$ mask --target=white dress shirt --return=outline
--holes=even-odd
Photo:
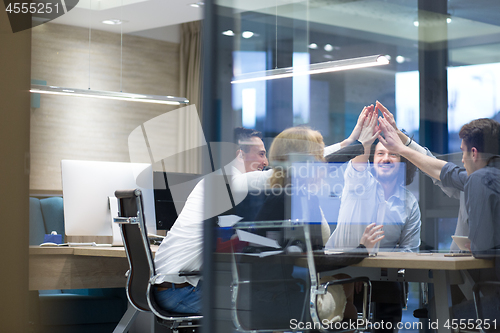
[[[344,176],[345,182],[339,214],[337,227],[332,234],[325,247],[339,249],[352,249],[357,247],[364,230],[369,223],[383,224],[384,237],[380,242],[380,249],[387,251],[417,251],[420,244],[420,231],[421,223],[419,205],[413,194],[402,186],[397,186],[394,192],[386,201],[383,187],[370,171],[369,163],[364,171],[357,171],[352,165],[352,160],[347,166]]]

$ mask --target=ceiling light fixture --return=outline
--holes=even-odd
[[[110,20],[106,20],[102,21],[102,23],[110,25],[118,25],[123,23],[124,22],[118,19],[108,19]]]
[[[235,35],[233,31],[231,30],[227,30],[221,33],[224,35],[227,36],[233,36]]]
[[[83,97],[87,97],[96,98],[117,100],[138,102],[173,105],[186,104],[190,102],[186,98],[169,96],[136,94],[119,92],[100,91],[96,90],[65,88],[53,86],[48,86],[32,84],[30,91],[32,93],[48,94]]]
[[[404,62],[405,62],[405,57],[401,56],[402,55],[398,55],[396,58],[396,62],[400,64]]]
[[[330,52],[334,49],[332,45],[331,44],[327,44],[324,46],[324,50],[328,52]]]
[[[195,8],[198,8],[204,5],[204,2],[195,2],[197,3],[192,3],[188,5]]]
[[[419,25],[419,23],[418,19],[416,19],[413,21],[413,25],[416,27],[420,26]]]
[[[247,39],[252,37],[253,35],[254,37],[254,33],[250,31],[245,31],[243,32],[242,33],[242,37]]]
[[[383,55],[375,55],[363,57],[339,60],[317,63],[302,67],[291,67],[243,74],[235,76],[231,82],[232,83],[242,83],[259,81],[276,79],[302,75],[308,75],[331,72],[362,68],[385,65],[389,64],[389,60]]]
[[[308,47],[311,49],[317,49],[318,47],[319,46],[315,43],[310,43]]]
[[[121,41],[120,46],[120,92],[102,91],[90,89],[90,63],[91,31],[91,20],[89,20],[89,78],[88,89],[82,89],[66,88],[54,86],[49,86],[32,84],[30,91],[32,93],[47,94],[71,96],[86,97],[116,100],[148,103],[174,105],[188,104],[189,100],[184,97],[179,97],[156,95],[149,95],[129,93],[122,92],[122,63],[123,41],[123,27],[120,27],[121,31],[120,32]],[[108,20],[116,22],[106,24],[121,24],[124,20]],[[121,23],[116,23],[118,21]]]

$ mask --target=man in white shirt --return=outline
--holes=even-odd
[[[414,165],[405,160],[400,156],[388,150],[380,143],[373,147],[371,142],[364,143],[365,153],[356,157],[348,163],[344,176],[345,182],[337,227],[325,247],[342,248],[356,248],[364,228],[371,223],[383,224],[385,237],[380,243],[380,247],[387,250],[410,251],[418,250],[420,243],[420,212],[418,202],[414,196],[404,187],[412,182],[416,169]],[[376,109],[371,108],[373,129],[376,125]],[[367,163],[373,154],[373,164]]]
[[[203,179],[193,189],[176,221],[161,244],[155,256],[156,274],[163,274],[156,281],[155,299],[162,308],[176,313],[199,313],[201,309],[201,285],[200,276],[178,276],[179,271],[198,271],[202,268],[203,238],[203,221],[210,217],[208,212],[203,212],[204,202],[204,188],[207,180]],[[263,170],[268,164],[266,153],[261,133],[250,129],[238,128],[235,131],[235,142],[238,146],[236,153],[236,158],[226,170],[233,176],[251,171]]]
[[[339,214],[337,227],[326,244],[326,248],[347,249],[357,247],[364,228],[371,223],[382,225],[385,237],[380,242],[380,247],[386,251],[417,251],[420,244],[420,232],[421,226],[420,211],[417,199],[404,187],[412,182],[416,170],[415,166],[397,154],[387,149],[380,143],[373,145],[373,140],[364,143],[364,154],[356,157],[349,162],[344,173],[345,182]],[[372,281],[372,298],[375,302],[374,322],[390,322],[394,328],[401,319],[403,294],[402,285],[396,282],[388,282]],[[376,108],[370,107],[370,115],[372,131],[376,132],[377,110],[382,106],[378,103]],[[385,327],[376,332],[393,332]]]

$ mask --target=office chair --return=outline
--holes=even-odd
[[[196,314],[182,314],[170,312],[159,307],[154,298],[154,281],[159,276],[156,272],[153,257],[148,240],[142,200],[142,192],[138,189],[132,190],[116,191],[115,195],[118,200],[118,209],[119,217],[115,218],[114,222],[120,224],[123,241],[129,263],[129,268],[126,291],[130,304],[138,311],[152,312],[155,316],[158,323],[168,327],[172,333],[176,333],[180,330],[185,331],[189,330],[194,332],[199,325],[202,315]],[[124,332],[128,329],[135,316],[134,314],[129,316],[128,323],[124,323]],[[179,272],[179,276],[194,275],[200,275],[200,272]]]
[[[315,257],[310,244],[308,244],[308,251],[306,252],[308,269],[310,278],[310,315],[313,323],[320,327],[319,332],[341,332],[352,331],[352,325],[341,325],[337,326],[333,323],[326,325],[322,325],[323,323],[319,316],[317,306],[318,296],[326,294],[330,285],[340,285],[361,282],[363,286],[361,309],[361,313],[358,313],[358,317],[355,323],[356,331],[365,331],[365,326],[371,315],[371,283],[368,277],[361,276],[361,277],[346,278],[320,283],[319,284],[318,273],[325,270],[324,262],[318,266],[318,261]],[[356,255],[350,254],[346,254],[343,259],[342,257],[337,258],[333,257],[330,259],[332,263],[336,261],[338,266],[353,264],[357,261]],[[349,319],[343,321],[350,323]],[[306,229],[306,234],[309,232]],[[331,267],[329,271],[333,269]]]
[[[474,322],[476,327],[478,322],[481,321],[480,333],[493,333],[500,332],[500,281],[488,281],[486,282],[478,282],[473,287],[473,295],[477,318],[478,320]]]
[[[318,276],[319,271],[332,271],[337,263],[340,267],[353,261],[348,256],[318,260],[313,253],[308,223],[290,225],[290,221],[283,221],[282,228],[287,230],[284,234],[294,234],[296,239],[288,239],[288,245],[274,253],[277,249],[263,248],[249,249],[245,252],[235,247],[232,253],[231,265],[232,277],[232,321],[239,332],[290,331],[293,319],[297,323],[310,323],[315,331],[326,332],[339,332],[352,331],[352,325],[326,325],[318,315],[317,301],[318,296],[326,294],[329,286],[358,282],[363,282],[363,299],[362,312],[356,321],[356,328],[363,329],[370,313],[371,283],[367,277],[361,277],[342,279],[320,283]],[[234,228],[249,232],[260,234],[265,234],[267,228],[276,233],[278,222],[274,221],[269,224],[265,222],[237,223]],[[290,274],[290,268],[295,269],[301,267],[300,277],[295,274]],[[301,236],[299,230],[303,230]]]

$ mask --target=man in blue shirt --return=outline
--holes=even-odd
[[[380,129],[385,133],[385,138],[379,137],[380,141],[389,149],[395,151],[409,159],[423,171],[432,177],[441,181],[444,186],[451,187],[464,192],[466,210],[468,214],[470,249],[475,257],[482,257],[495,258],[496,262],[495,269],[487,270],[481,270],[476,282],[500,279],[500,178],[500,124],[492,119],[480,119],[474,120],[462,127],[459,133],[461,139],[462,161],[465,167],[460,167],[454,164],[422,155],[402,145],[394,129],[385,118],[379,118]],[[472,301],[468,301],[453,307],[454,317],[458,319],[475,319],[475,313]],[[498,297],[490,297],[486,297],[487,308],[494,309],[500,305]]]
[[[379,140],[386,148],[404,156],[427,174],[436,179],[441,180],[444,186],[451,187],[464,191],[466,208],[469,216],[469,238],[471,242],[470,247],[473,254],[478,255],[484,254],[500,248],[500,227],[498,219],[500,215],[500,172],[499,143],[500,124],[492,119],[477,119],[463,126],[459,133],[461,139],[462,161],[465,167],[460,167],[452,163],[425,156],[404,146],[401,142],[392,126],[383,118],[379,118],[380,126],[386,137],[379,136]]]

